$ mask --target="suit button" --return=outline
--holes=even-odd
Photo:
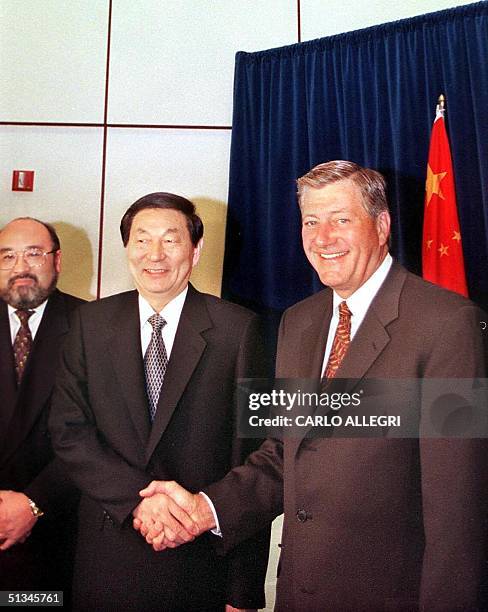
[[[301,509],[297,511],[296,516],[297,516],[297,520],[302,523],[306,522],[311,517],[307,512],[306,510]]]

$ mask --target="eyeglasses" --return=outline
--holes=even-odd
[[[36,248],[31,248],[18,251],[11,250],[0,252],[0,270],[9,270],[14,268],[17,262],[19,254],[23,256],[24,260],[30,268],[36,268],[42,266],[46,261],[47,255],[57,252],[57,249],[46,252]]]

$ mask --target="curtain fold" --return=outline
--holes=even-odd
[[[222,295],[276,318],[287,307],[322,287],[303,254],[295,180],[316,164],[333,159],[347,159],[378,170],[386,176],[393,224],[392,253],[411,271],[420,273],[424,188],[430,134],[438,96],[442,93],[446,96],[446,122],[452,150],[459,213],[470,296],[481,303],[488,303],[488,122],[485,115],[488,97],[488,2],[478,3],[321,39],[256,53],[239,52],[236,56],[228,215]]]

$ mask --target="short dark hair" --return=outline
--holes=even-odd
[[[307,188],[312,188],[319,189],[329,184],[345,179],[351,179],[361,191],[364,207],[371,217],[376,218],[382,211],[388,211],[388,205],[386,195],[386,185],[384,177],[377,171],[367,168],[362,167],[353,162],[342,160],[334,160],[316,166],[303,176],[297,180],[299,205],[301,205],[302,197]]]
[[[52,243],[52,250],[55,251],[60,250],[60,241],[54,226],[46,222],[40,220],[36,218],[28,216],[20,217],[13,219],[8,223],[16,221],[28,220],[36,222],[42,225],[48,232],[50,236]]]
[[[122,218],[120,225],[120,231],[124,247],[127,245],[133,220],[137,213],[146,209],[171,209],[176,210],[185,215],[190,236],[193,245],[196,246],[203,236],[204,227],[201,218],[197,215],[195,206],[192,202],[185,198],[175,194],[163,192],[156,192],[143,196],[131,205]]]

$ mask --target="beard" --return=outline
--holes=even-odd
[[[9,279],[6,289],[0,290],[0,296],[3,300],[14,308],[23,310],[36,308],[46,300],[56,288],[58,278],[58,274],[54,273],[53,277],[48,287],[41,287],[36,275],[29,273],[25,274],[19,274]],[[13,282],[22,278],[28,278],[33,280],[36,284],[29,286],[23,286],[15,287]]]

